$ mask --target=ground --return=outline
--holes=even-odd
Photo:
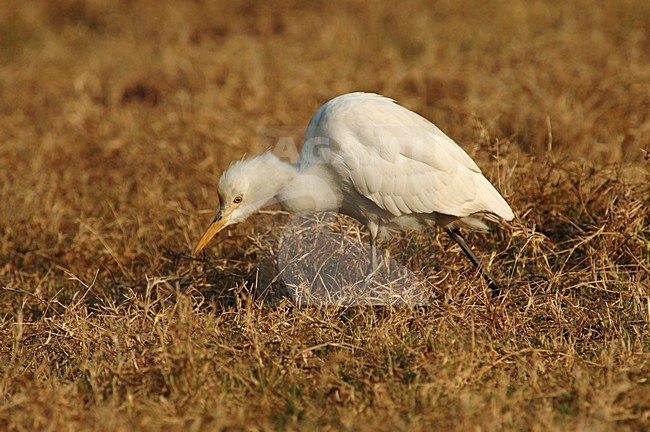
[[[644,0],[612,2],[486,1],[255,2],[58,0],[49,2],[6,0],[0,15],[0,429],[9,430],[650,430],[650,3]],[[271,148],[284,157],[294,158],[310,115],[329,98],[351,91],[377,91],[426,116],[466,149],[513,207],[516,219],[468,236],[471,245],[506,287],[502,298],[495,300],[458,248],[438,230],[402,234],[379,245],[428,292],[427,302],[421,306],[295,305],[279,266],[315,238],[332,248],[300,251],[307,270],[328,262],[326,276],[336,281],[339,268],[361,267],[368,234],[350,219],[315,216],[290,244],[285,233],[302,223],[274,208],[220,234],[196,260],[188,254],[217,209],[216,180],[231,161]],[[316,237],[327,228],[333,238]]]

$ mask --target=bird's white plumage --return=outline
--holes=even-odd
[[[427,215],[439,214],[463,219],[478,214],[493,214],[510,221],[514,216],[509,206],[465,151],[429,121],[389,99],[376,94],[354,93],[334,98],[319,109],[309,123],[300,162],[301,167],[323,162],[336,173],[342,186],[348,185],[348,202],[351,194],[358,193],[389,214],[378,217],[378,224],[395,223],[400,226],[399,217],[410,214]],[[366,218],[373,219],[373,215],[365,214]]]
[[[456,224],[479,229],[486,227],[478,216],[491,216],[511,220],[514,216],[509,206],[466,152],[428,120],[380,95],[364,93],[352,93],[334,98],[325,104],[314,114],[307,128],[303,150],[297,165],[286,164],[269,153],[235,163],[223,174],[219,184],[221,210],[195,248],[197,254],[217,232],[230,224],[239,222],[263,206],[266,201],[276,198],[286,210],[298,212],[334,210],[350,215],[366,225],[370,229],[372,260],[375,265],[375,239],[378,233],[387,234],[400,229],[416,229],[427,223],[445,226]]]

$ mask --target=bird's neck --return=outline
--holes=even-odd
[[[276,197],[283,209],[295,213],[307,213],[327,211],[340,209],[342,201],[342,192],[331,171],[324,164],[316,164],[306,167],[296,167],[296,175],[284,186]]]

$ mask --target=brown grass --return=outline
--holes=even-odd
[[[648,430],[650,426],[650,173],[650,3],[644,0],[593,3],[544,1],[326,2],[317,6],[301,2],[211,2],[62,0],[49,2],[7,0],[0,10],[0,428],[7,430],[414,430]],[[270,127],[302,127],[321,102],[353,89],[381,92],[430,118],[466,148],[512,204],[518,219],[470,241],[495,274],[509,286],[502,302],[495,302],[459,250],[437,231],[401,235],[382,246],[430,290],[428,307],[294,307],[287,299],[261,302],[259,290],[286,290],[276,266],[287,216],[263,214],[222,234],[202,261],[185,257],[216,208],[215,180],[229,162],[268,144]],[[353,246],[332,253],[362,252],[366,234],[348,220],[333,222],[338,236]],[[315,269],[324,257],[317,250],[304,259]]]

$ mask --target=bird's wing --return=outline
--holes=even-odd
[[[464,150],[429,121],[383,97],[376,95],[355,94],[344,96],[342,101],[332,100],[317,112],[308,128],[303,158],[314,158],[314,153],[332,167],[342,179],[348,179],[358,193],[374,202],[377,206],[397,216],[414,213],[439,213],[460,217],[464,217],[481,212],[494,213],[508,220],[512,218],[512,210]]]

